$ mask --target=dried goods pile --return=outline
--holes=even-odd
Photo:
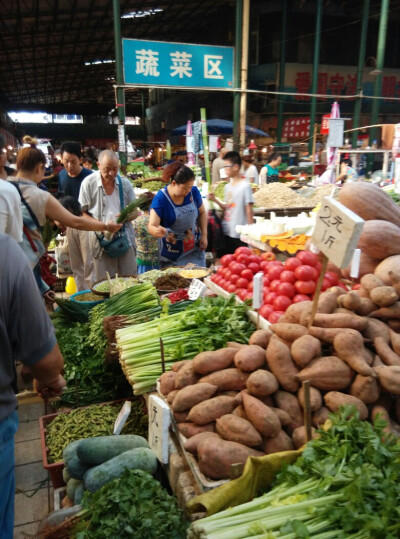
[[[323,198],[331,195],[334,187],[332,184],[325,184],[327,185],[323,185],[316,187],[313,196],[308,199],[311,204],[316,206],[317,205],[321,202]]]
[[[158,290],[177,290],[181,288],[187,288],[190,284],[188,280],[181,276],[177,274],[170,274],[159,277],[155,282],[154,285]]]
[[[254,195],[255,204],[259,207],[270,208],[279,208],[302,207],[309,207],[310,205],[309,201],[281,183],[272,183],[264,185],[259,191],[257,191]]]

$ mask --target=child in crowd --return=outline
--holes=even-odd
[[[150,207],[155,194],[147,193],[148,196],[146,201],[139,206],[139,208],[143,213],[132,222],[135,233],[138,275],[154,269],[159,269],[159,259],[158,240],[148,232],[148,228],[150,213]]]

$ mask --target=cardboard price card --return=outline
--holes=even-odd
[[[154,395],[150,395],[148,403],[149,417],[149,446],[156,455],[158,460],[163,464],[167,464],[169,459],[169,447],[168,443],[169,439],[169,428],[171,419],[169,406],[159,397]]]
[[[348,267],[350,264],[364,225],[364,220],[347,208],[342,204],[331,198],[324,198],[317,216],[314,231],[312,237],[312,243],[334,264],[340,268]]]

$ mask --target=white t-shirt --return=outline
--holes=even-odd
[[[10,185],[4,180],[0,180],[0,232],[7,234],[14,238],[18,243],[22,243],[22,235],[23,225],[21,209],[21,201],[20,196],[17,190],[14,186]]]
[[[236,225],[247,225],[246,206],[249,204],[253,204],[254,202],[252,190],[246,179],[234,185],[230,184],[225,185],[224,200],[229,206],[225,211],[222,225],[224,234],[233,238],[238,238],[241,236],[236,231]]]
[[[245,169],[245,178],[249,183],[253,183],[258,184],[258,173],[257,168],[256,166],[252,164],[246,171]]]

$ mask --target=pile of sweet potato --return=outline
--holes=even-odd
[[[400,320],[399,290],[383,284],[374,274],[363,276],[360,290],[348,292],[336,287],[321,294],[313,324],[309,327],[312,302],[292,304],[276,325],[271,325],[269,330],[255,330],[247,346],[229,342],[227,348],[211,352],[202,352],[191,360],[175,363],[171,371],[163,374],[160,381],[161,391],[169,403],[179,430],[187,438],[185,449],[197,457],[200,469],[205,475],[214,479],[229,478],[232,464],[245,462],[249,455],[257,456],[301,447],[305,442],[303,381],[310,381],[310,404],[313,426],[318,428],[326,419],[330,411],[337,411],[340,405],[349,404],[356,406],[362,419],[374,418],[379,411],[388,420],[388,429],[396,432],[400,416],[400,336],[381,319],[385,317]]]

